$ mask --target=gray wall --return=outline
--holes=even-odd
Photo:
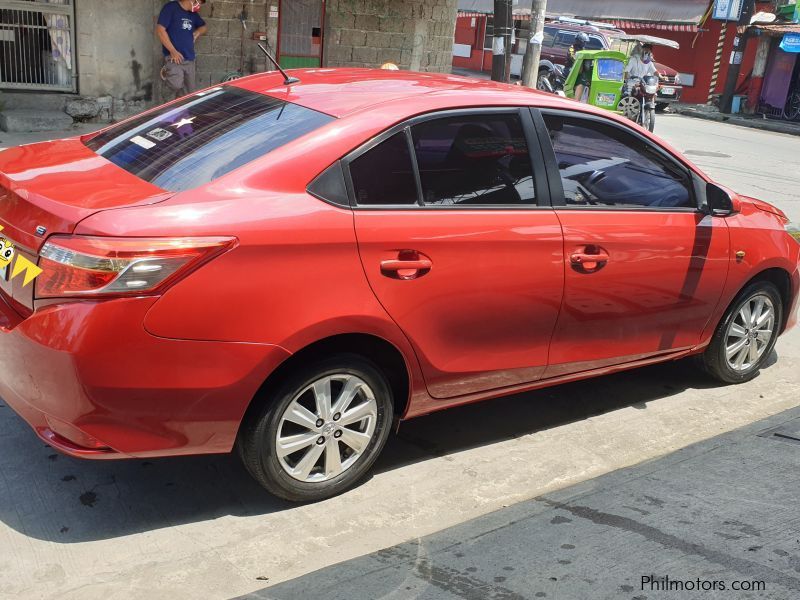
[[[269,49],[274,49],[276,42],[277,18],[269,19],[269,7],[278,5],[278,0],[208,0],[201,10],[201,15],[209,27],[207,35],[200,38],[196,44],[198,85],[204,87],[221,81],[230,73],[242,70],[245,75],[265,70],[267,61],[263,54],[257,47],[257,41],[253,39],[253,33],[271,30],[267,45]],[[244,8],[247,30],[243,30],[240,17]],[[161,59],[160,45],[157,45],[156,60],[160,69]],[[159,1],[158,10],[162,6]]]
[[[78,89],[80,94],[86,96],[111,96],[119,103],[145,104],[152,99],[153,76],[152,47],[153,31],[153,15],[152,0],[79,0],[76,4],[76,40],[78,59]]]
[[[386,62],[393,62],[403,69],[423,71],[450,72],[457,7],[457,0],[328,0],[324,47],[325,61],[328,66],[347,66],[368,67],[379,66]]]
[[[163,62],[160,45],[155,37],[154,30],[158,13],[166,0],[79,0],[76,4],[77,48],[80,95],[94,97],[110,96],[113,100],[112,117],[119,118],[136,112],[171,96],[162,89],[159,72]],[[328,0],[325,21],[324,62],[325,66],[379,66],[385,62],[394,62],[403,69],[450,72],[457,0]],[[227,74],[242,69],[245,74],[271,70],[270,64],[258,49],[251,35],[256,32],[267,33],[267,47],[274,53],[277,46],[277,18],[278,0],[209,0],[200,12],[209,27],[209,33],[197,42],[198,86],[208,86],[221,81]],[[248,31],[244,35],[239,17],[244,7]]]

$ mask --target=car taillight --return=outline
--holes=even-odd
[[[47,298],[71,296],[140,295],[158,292],[167,285],[233,245],[236,238],[226,237],[169,238],[123,238],[55,235],[49,238],[40,251],[39,267],[43,270],[35,281],[35,298]]]

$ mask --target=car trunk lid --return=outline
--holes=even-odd
[[[56,233],[72,233],[79,222],[98,211],[161,202],[173,194],[135,176],[98,155],[77,138],[20,146],[0,152],[0,224],[3,228],[0,235],[13,243],[17,253],[36,263],[37,255],[47,236]],[[16,308],[33,308],[33,285],[22,286],[22,276],[9,280],[9,269],[0,271],[0,289],[7,300],[11,299]]]

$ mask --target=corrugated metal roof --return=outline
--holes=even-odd
[[[711,0],[549,0],[547,8],[548,15],[558,16],[562,15],[593,19],[623,19],[629,21],[643,21],[663,23],[699,24],[709,6]],[[494,13],[494,0],[459,0],[458,10],[486,13]],[[514,12],[530,12],[531,0],[519,0],[514,7]]]
[[[771,24],[755,25],[754,27],[769,34],[780,35],[787,33],[800,33],[800,24],[788,23],[773,23]]]

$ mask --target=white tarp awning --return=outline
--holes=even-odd
[[[673,25],[680,24],[696,26],[702,20],[710,5],[710,0],[549,0],[547,7],[547,16],[565,16],[601,20],[656,23]],[[459,0],[458,11],[491,14],[494,10],[494,0]],[[514,5],[514,14],[530,14],[531,0],[518,0]]]

